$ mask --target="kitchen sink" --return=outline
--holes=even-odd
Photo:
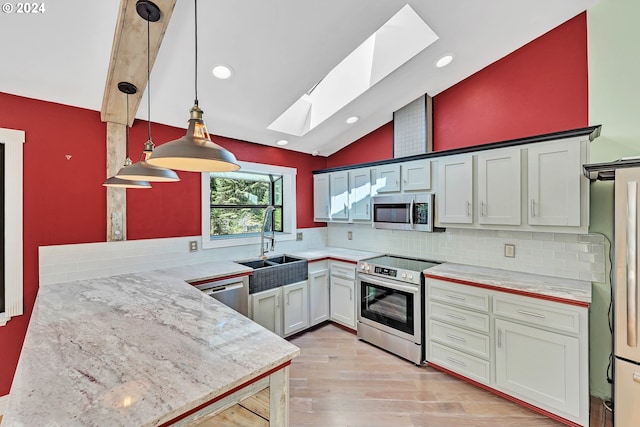
[[[249,277],[249,294],[263,291],[306,280],[308,279],[308,263],[306,259],[298,258],[286,255],[271,257],[263,260],[262,258],[237,261],[233,262],[252,268],[254,271]]]

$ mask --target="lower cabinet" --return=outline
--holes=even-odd
[[[250,295],[252,312],[250,316],[252,320],[280,336],[286,336],[305,329],[309,327],[309,321],[308,308],[309,302],[307,281],[303,281],[256,293]]]
[[[309,281],[309,327],[323,322],[329,320],[330,316],[330,300],[329,277],[329,271],[327,267],[312,271],[310,264]]]
[[[330,298],[331,320],[339,323],[352,329],[356,329],[356,300],[355,277],[355,265],[339,262],[332,262],[330,268],[331,273],[330,278]]]
[[[427,361],[436,367],[441,367],[581,426],[589,426],[588,307],[568,304],[434,279],[426,278],[426,285],[428,337]]]

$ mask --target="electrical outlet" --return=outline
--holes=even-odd
[[[190,241],[189,244],[189,248],[190,252],[196,252],[198,250],[198,246],[197,241]]]
[[[352,231],[348,231],[347,235],[348,239],[348,240],[352,240],[353,238],[353,236]]]
[[[122,241],[124,237],[123,234],[123,216],[121,212],[113,212],[112,215],[112,225],[111,223],[112,231],[112,241]]]
[[[301,232],[297,232],[296,235],[296,240],[298,241],[302,241],[303,239],[303,233]]]
[[[504,256],[507,257],[514,258],[515,256],[515,245],[511,244],[505,244],[504,247]]]

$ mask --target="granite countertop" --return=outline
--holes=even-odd
[[[299,354],[298,348],[214,299],[206,295],[184,282],[249,272],[249,268],[230,262],[216,262],[196,265],[42,286],[39,290],[3,420],[3,426],[148,426],[167,421],[290,360]]]
[[[306,259],[311,262],[317,260],[328,258],[343,260],[349,262],[357,262],[364,259],[381,255],[380,253],[366,251],[332,247],[322,247],[322,248],[291,252],[288,252],[289,255]]]
[[[511,291],[542,297],[549,299],[564,301],[568,303],[579,303],[590,304],[592,288],[591,282],[510,271],[492,268],[449,263],[444,263],[424,271],[425,275],[458,280],[458,281],[475,283],[500,290]]]

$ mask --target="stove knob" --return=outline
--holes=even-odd
[[[367,264],[365,264],[365,269],[367,272],[370,271],[370,266]]]
[[[401,276],[404,280],[407,276],[407,274],[403,272],[401,275]]]
[[[413,276],[414,275],[410,274],[406,277],[410,280],[413,280]]]
[[[364,264],[360,264],[360,268],[361,270],[365,270],[365,264],[363,263]]]

